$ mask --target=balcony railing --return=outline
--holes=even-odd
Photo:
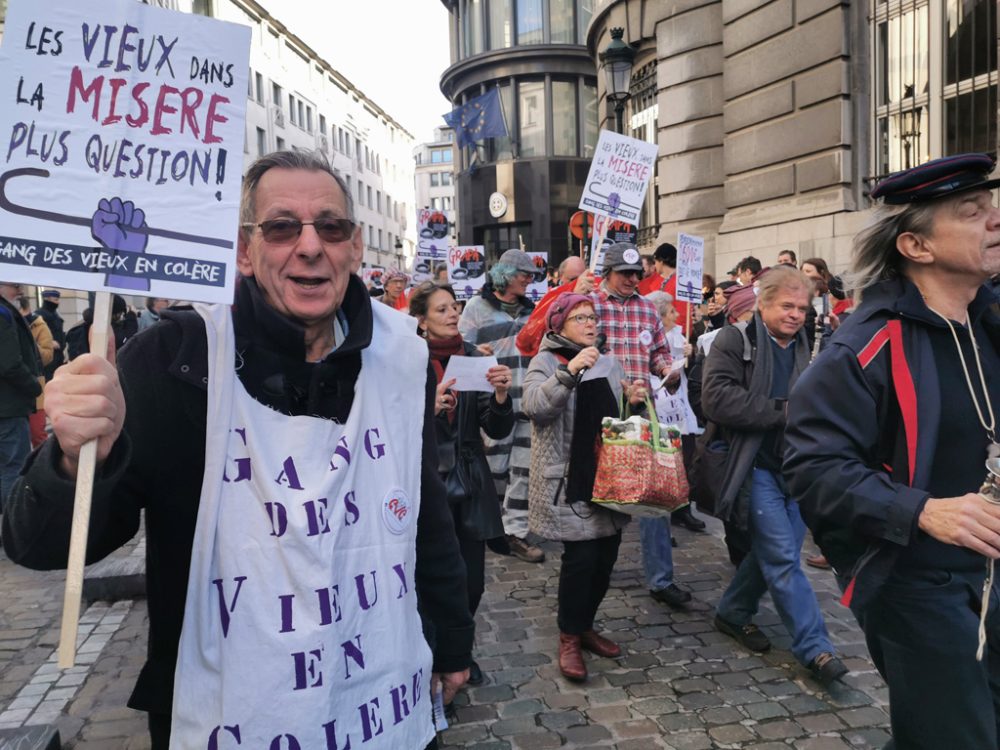
[[[639,229],[637,235],[637,246],[641,249],[651,249],[657,238],[659,228],[655,226],[647,226]]]

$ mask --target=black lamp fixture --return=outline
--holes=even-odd
[[[617,133],[623,133],[623,117],[625,102],[631,97],[629,93],[632,69],[636,53],[635,49],[629,44],[623,41],[624,29],[620,27],[610,29],[612,40],[605,51],[599,55],[606,77],[606,97],[614,103],[616,119]]]

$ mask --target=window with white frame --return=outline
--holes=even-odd
[[[996,151],[998,81],[995,0],[872,0],[871,17],[873,130],[874,156],[871,175],[876,178],[943,156],[970,151]]]

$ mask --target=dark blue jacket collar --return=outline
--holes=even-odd
[[[859,323],[878,317],[904,317],[935,326],[945,326],[944,322],[928,308],[915,284],[905,277],[900,277],[878,283],[864,291],[862,303],[853,314],[858,316]],[[969,308],[970,317],[975,323],[984,316],[984,323],[995,326],[1000,324],[1000,320],[991,307],[998,302],[997,295],[986,285],[980,287]]]

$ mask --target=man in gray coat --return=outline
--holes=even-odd
[[[752,546],[718,604],[715,626],[752,651],[763,652],[770,648],[770,641],[752,622],[762,596],[769,591],[783,623],[792,635],[792,653],[821,682],[830,683],[848,672],[843,663],[836,657],[814,593],[800,566],[800,555],[805,529],[796,501],[789,494],[781,476],[787,396],[793,385],[810,360],[803,327],[812,295],[812,282],[797,269],[785,266],[773,268],[760,278],[757,311],[751,320],[721,329],[705,362],[702,403],[706,417],[720,427],[729,447],[729,457],[717,508],[719,517],[749,529]]]

